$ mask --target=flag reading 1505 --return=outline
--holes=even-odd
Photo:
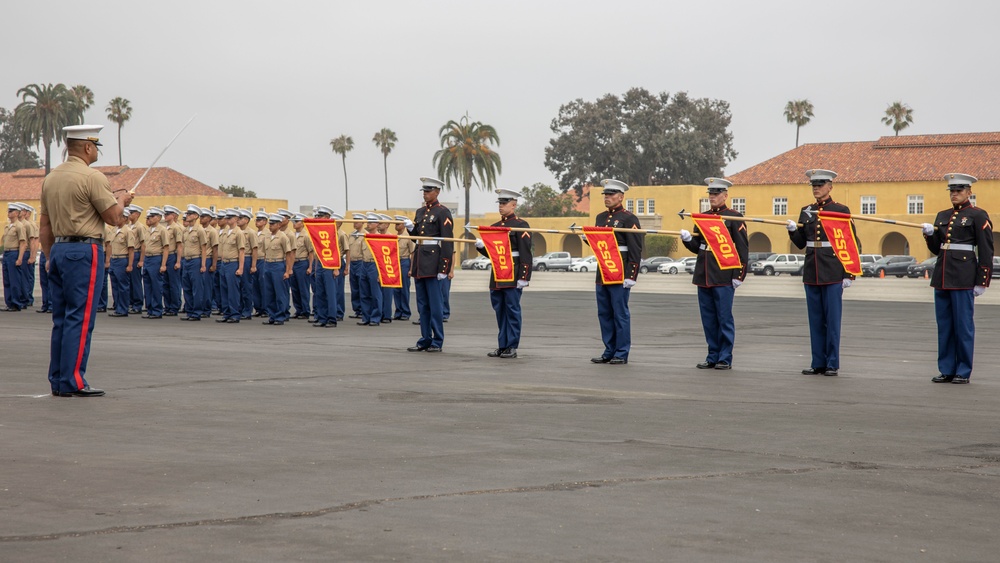
[[[730,233],[725,224],[723,216],[709,214],[691,214],[691,217],[701,232],[706,245],[715,259],[721,270],[742,268],[741,261]]]
[[[402,287],[402,277],[406,273],[401,271],[397,236],[390,234],[369,233],[365,234],[365,241],[370,251],[372,252],[379,276],[380,284],[383,287],[398,288]]]
[[[584,226],[583,231],[596,257],[603,284],[607,285],[616,284],[623,284],[625,278],[624,271],[624,264],[616,237],[611,227],[598,227]]]
[[[497,282],[509,282],[514,281],[515,277],[514,261],[512,255],[512,250],[509,237],[510,227],[494,227],[480,226],[478,230],[483,241],[492,265],[494,277]]]
[[[339,249],[338,238],[339,233],[336,221],[331,219],[325,219],[305,218],[304,223],[316,254],[322,266],[327,269],[339,269],[341,265],[341,258]]]
[[[860,254],[852,227],[851,214],[824,211],[820,211],[818,215],[823,228],[836,256],[843,266],[846,272],[856,276],[862,276]]]

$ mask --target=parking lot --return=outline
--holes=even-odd
[[[978,347],[972,385],[932,385],[936,340],[930,288],[923,279],[860,279],[846,293],[841,376],[832,378],[802,376],[809,352],[801,277],[752,277],[736,293],[737,340],[732,372],[694,370],[705,354],[691,275],[643,274],[631,297],[633,348],[628,366],[591,365],[587,360],[600,351],[591,273],[537,272],[524,295],[524,333],[517,361],[486,358],[495,343],[495,322],[487,294],[488,271],[456,272],[443,355],[406,353],[418,330],[409,323],[315,331],[300,321],[277,327],[99,318],[88,378],[109,395],[100,399],[55,398],[47,395],[48,316],[29,313],[0,315],[0,349],[4,358],[0,469],[0,559],[7,561],[401,560],[406,561],[995,561],[1000,510],[999,353],[990,343],[1000,329],[1000,287],[988,291],[977,303]]]

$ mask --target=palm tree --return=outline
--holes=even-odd
[[[77,114],[76,123],[84,123],[84,114],[86,110],[93,106],[94,102],[94,93],[86,85],[76,85],[68,90],[75,102]]]
[[[468,225],[470,218],[470,189],[473,182],[485,190],[491,190],[496,184],[497,176],[502,172],[501,157],[489,145],[500,145],[498,134],[492,126],[478,122],[470,122],[467,114],[457,122],[452,120],[443,125],[439,131],[442,148],[434,153],[433,160],[437,168],[438,177],[446,181],[449,190],[453,181],[462,186],[465,192],[465,221]]]
[[[337,154],[341,155],[343,165],[345,181],[345,212],[349,209],[348,196],[348,181],[346,169],[346,154],[354,148],[354,143],[352,137],[345,135],[341,135],[340,137],[331,140],[330,143],[333,151]]]
[[[45,172],[47,176],[51,169],[51,144],[54,139],[58,147],[62,142],[62,128],[68,125],[77,124],[80,114],[75,96],[62,84],[50,84],[43,85],[30,84],[18,90],[17,94],[23,100],[15,109],[15,118],[24,135],[24,141],[30,145],[43,144],[45,156]]]
[[[384,159],[385,186],[386,196],[386,209],[389,209],[388,181],[387,178],[387,158],[398,140],[396,135],[391,129],[383,128],[380,131],[376,132],[372,140],[375,145],[378,146],[383,155]]]
[[[788,123],[792,123],[796,124],[796,147],[799,147],[799,131],[801,127],[807,124],[814,115],[813,110],[813,105],[807,99],[790,101],[785,105],[784,114]]]
[[[897,137],[901,130],[906,128],[913,123],[913,109],[899,100],[890,105],[885,111],[885,116],[880,120],[885,124],[891,126]]]
[[[130,119],[132,111],[129,100],[120,97],[116,97],[108,103],[106,110],[108,119],[114,122],[118,125],[118,140],[119,166],[122,166],[121,141],[121,130],[125,122]]]

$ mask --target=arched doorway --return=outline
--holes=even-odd
[[[545,239],[543,235],[539,233],[531,233],[532,251],[532,256],[539,256],[547,252],[547,247]]]
[[[770,239],[764,233],[756,232],[749,236],[749,252],[771,252],[772,247]]]
[[[882,240],[880,246],[881,250],[880,254],[884,256],[893,255],[910,255],[909,243],[905,236],[897,232],[890,232],[885,235]]]
[[[562,250],[570,253],[571,257],[578,257],[582,256],[582,243],[580,237],[577,235],[565,235],[562,241]]]

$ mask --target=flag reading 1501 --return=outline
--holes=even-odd
[[[818,217],[836,256],[843,266],[846,272],[856,276],[862,276],[860,254],[852,226],[850,214],[825,211],[819,211]]]
[[[512,282],[515,278],[515,271],[509,234],[511,229],[507,227],[496,227],[480,226],[478,230],[485,246],[486,251],[491,261],[494,277],[497,282]]]
[[[741,269],[742,265],[730,232],[726,226],[722,216],[711,214],[691,214],[692,219],[699,229],[707,246],[721,270],[732,269]]]
[[[372,252],[379,276],[380,284],[383,287],[398,288],[402,287],[402,276],[406,274],[401,271],[397,236],[390,234],[369,233],[365,234],[365,241],[370,251]]]
[[[327,269],[339,269],[341,265],[341,259],[338,241],[338,227],[335,220],[327,219],[305,218],[304,223],[316,254],[322,266]]]
[[[583,230],[588,242],[596,256],[603,284],[607,285],[618,284],[623,284],[625,278],[624,271],[624,264],[615,234],[611,227],[584,226]]]

